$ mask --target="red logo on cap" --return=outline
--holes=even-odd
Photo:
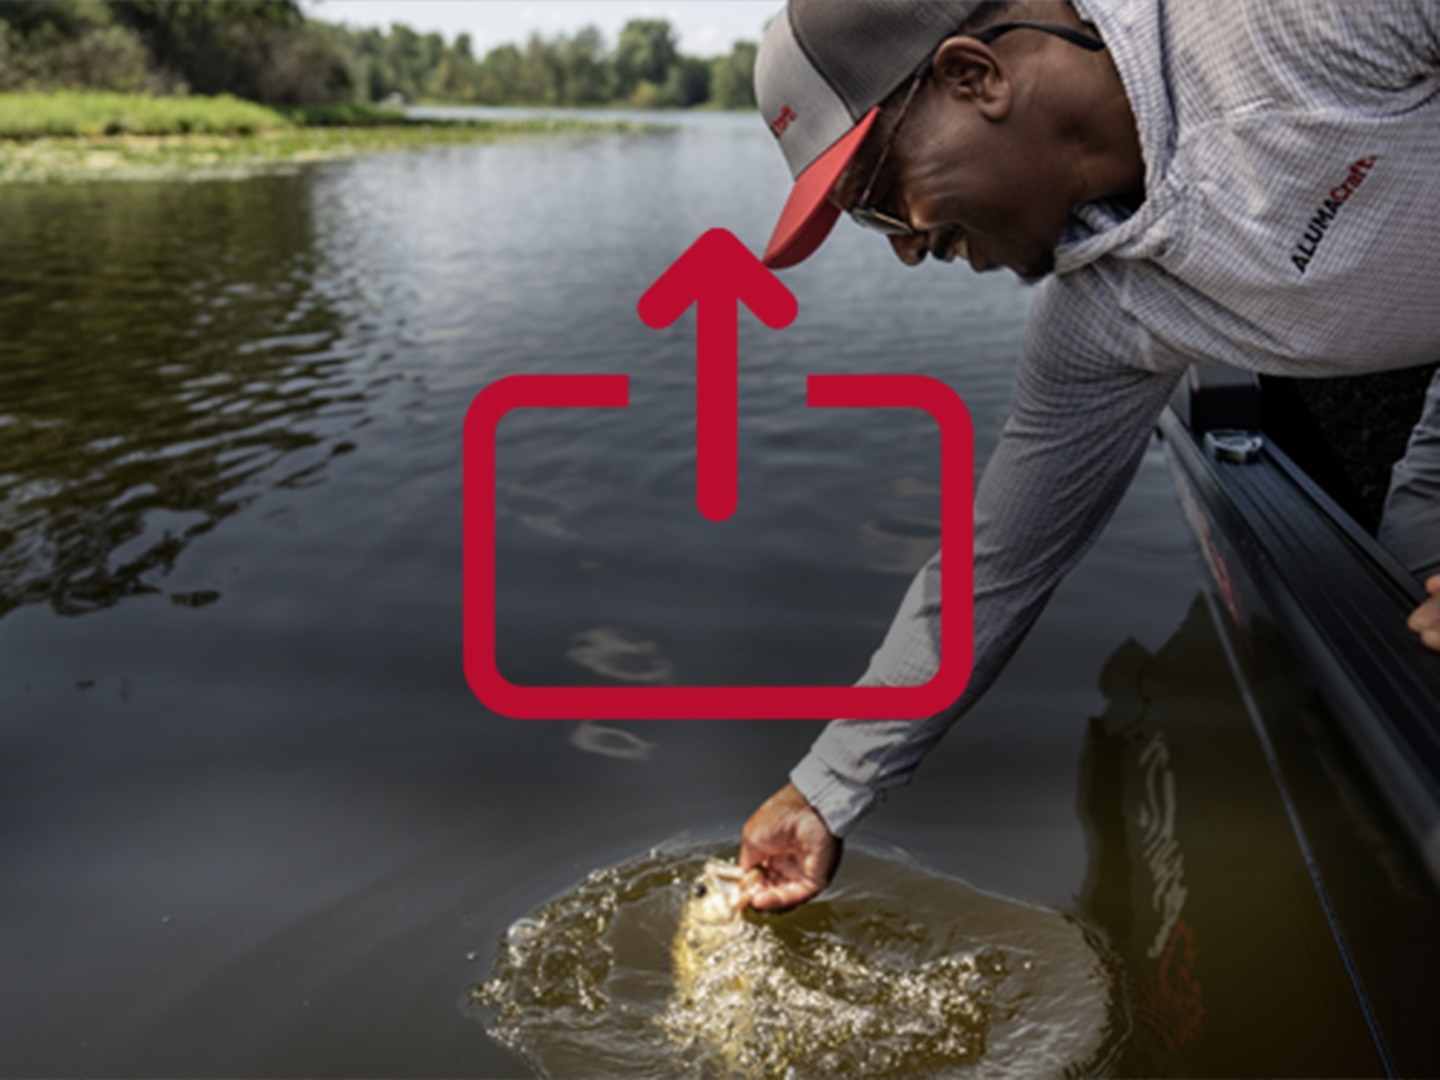
[[[781,137],[793,121],[797,119],[797,114],[789,104],[783,106],[774,120],[770,122],[769,126],[777,139]]]

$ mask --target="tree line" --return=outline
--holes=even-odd
[[[624,25],[613,47],[595,27],[549,37],[534,34],[523,45],[505,44],[477,57],[468,33],[448,42],[439,33],[419,33],[398,22],[387,30],[354,28],[306,18],[295,0],[251,0],[245,3],[217,3],[212,0],[31,0],[25,3],[0,3],[0,90],[90,89],[127,92],[231,94],[267,104],[302,105],[384,101],[399,96],[410,102],[586,106],[616,104],[653,108],[712,105],[724,108],[753,108],[754,42],[736,42],[728,54],[708,60],[681,54],[675,29],[664,19],[635,19]]]

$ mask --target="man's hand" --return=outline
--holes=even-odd
[[[1418,634],[1423,644],[1433,651],[1440,652],[1440,574],[1427,579],[1426,586],[1429,597],[1409,618],[1407,624],[1410,629]]]
[[[773,910],[795,906],[813,897],[828,885],[840,860],[842,841],[831,833],[821,817],[805,800],[793,783],[789,783],[761,805],[744,826],[739,862],[743,870],[757,870],[760,878],[749,890],[749,901],[756,909]]]

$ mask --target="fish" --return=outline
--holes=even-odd
[[[672,946],[672,957],[677,995],[688,1001],[693,999],[705,968],[732,943],[745,934],[747,923],[743,915],[748,904],[747,885],[759,871],[744,872],[734,863],[712,858],[707,860],[698,876],[690,883]]]
[[[744,872],[735,863],[711,858],[688,884],[679,922],[672,941],[673,992],[662,1024],[679,1043],[694,1050],[726,1076],[750,1080],[784,1071],[775,1067],[786,1059],[774,1055],[784,1049],[785,1040],[771,1038],[765,1025],[757,1026],[757,1009],[772,996],[770,985],[780,972],[773,935],[754,920],[746,918],[749,884],[760,876],[760,870]]]

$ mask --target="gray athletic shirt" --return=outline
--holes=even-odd
[[[951,709],[922,721],[836,721],[827,726],[790,778],[838,836],[848,832],[886,789],[907,782],[922,757],[992,683],[1059,583],[1098,536],[1134,475],[1156,420],[1181,373],[1191,361],[1210,361],[1282,376],[1333,376],[1417,365],[1440,354],[1440,0],[1075,0],[1075,7],[1106,41],[1135,112],[1145,164],[1146,200],[1136,212],[1098,203],[1078,208],[1057,252],[1056,275],[1040,288],[1032,308],[1017,373],[1013,410],[976,492],[975,665],[969,688]],[[860,685],[912,685],[929,681],[938,664],[939,555],[918,573]]]

